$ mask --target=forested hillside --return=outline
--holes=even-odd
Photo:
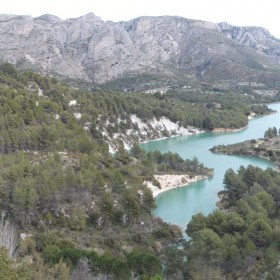
[[[270,113],[269,109],[265,105],[252,106],[250,97],[235,93],[228,99],[222,94],[213,95],[205,94],[204,97],[194,92],[189,93],[186,98],[192,99],[196,96],[200,96],[200,101],[195,99],[195,103],[183,99],[181,95],[167,94],[145,94],[109,92],[100,91],[96,92],[75,89],[59,82],[54,78],[47,78],[31,72],[18,73],[10,64],[3,64],[1,74],[1,110],[8,113],[6,118],[2,113],[0,121],[0,127],[5,128],[0,137],[0,150],[5,151],[14,151],[18,149],[30,150],[39,148],[47,151],[51,145],[53,149],[61,150],[65,148],[74,152],[94,149],[94,143],[89,143],[86,137],[93,137],[96,141],[103,138],[109,145],[110,151],[115,152],[123,143],[127,147],[131,147],[135,142],[151,140],[157,138],[180,134],[186,134],[198,130],[211,130],[215,128],[227,128],[234,129],[243,127],[247,125],[249,115],[254,112],[258,115]],[[21,131],[22,126],[28,126],[28,134],[26,130]],[[79,138],[82,143],[77,144]]]
[[[265,170],[250,165],[245,169],[242,165],[236,173],[231,169],[227,170],[224,178],[225,190],[219,193],[220,200],[218,203],[219,209],[207,216],[200,214],[194,215],[186,231],[192,239],[186,247],[188,262],[186,270],[191,279],[206,279],[206,274],[208,279],[252,279],[279,279],[280,275],[279,264],[279,194],[279,183],[280,177],[279,170],[275,171],[269,168]],[[264,158],[276,163],[279,167],[280,160],[279,151],[279,137],[277,128],[273,127],[266,130],[262,138],[229,145],[221,145],[210,148],[212,152],[230,155],[244,155]]]
[[[129,112],[132,103],[123,101],[128,97],[117,94],[89,93],[76,90],[60,83],[53,78],[47,78],[31,72],[19,72],[7,63],[0,67],[0,190],[0,244],[5,247],[0,250],[0,275],[7,279],[127,279],[142,277],[141,279],[161,279],[163,263],[168,263],[168,252],[172,245],[182,241],[182,230],[176,226],[168,224],[150,215],[155,203],[151,190],[143,185],[143,181],[152,181],[155,185],[159,185],[153,175],[167,173],[197,175],[210,173],[208,169],[195,160],[183,160],[176,154],[144,153],[136,143],[128,153],[120,140],[117,152],[113,155],[109,153],[108,142],[111,140],[100,132],[101,128],[110,118],[115,119]]]
[[[271,169],[263,170],[259,168],[251,166],[245,168],[241,166],[237,173],[230,169],[227,171],[224,178],[224,182],[226,190],[223,194],[221,205],[223,209],[214,212],[206,217],[202,214],[198,214],[193,217],[187,228],[187,232],[192,239],[187,246],[187,252],[188,262],[186,270],[191,279],[233,279],[279,279],[280,275],[279,266],[279,184],[280,173]]]
[[[150,189],[143,185],[143,181],[150,181],[159,186],[153,174],[171,174],[208,175],[210,171],[195,159],[182,159],[176,154],[144,153],[137,144],[141,140],[147,140],[178,133],[179,129],[186,133],[196,129],[210,130],[217,127],[238,128],[245,126],[252,111],[258,114],[270,113],[266,106],[251,106],[248,97],[240,95],[239,102],[229,105],[221,94],[215,98],[205,95],[205,102],[190,103],[173,94],[134,94],[98,91],[92,92],[68,86],[51,77],[45,77],[32,72],[19,72],[9,64],[2,64],[0,68],[0,141],[0,242],[6,249],[0,249],[0,272],[7,279],[136,279],[159,279],[163,276],[167,279],[181,279],[185,273],[184,253],[172,245],[183,242],[181,229],[152,216],[151,211],[156,205]],[[130,151],[126,150],[125,146],[132,147]],[[166,122],[166,126],[158,126]]]

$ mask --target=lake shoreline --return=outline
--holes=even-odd
[[[155,179],[159,182],[161,188],[160,188],[156,186],[150,181],[145,181],[144,184],[145,185],[152,191],[153,197],[155,197],[164,192],[177,188],[185,187],[192,183],[195,183],[199,181],[208,179],[209,177],[210,176],[202,175],[197,175],[193,177],[191,177],[187,174],[183,175],[167,174],[163,174],[165,175],[154,175]]]
[[[206,215],[217,209],[218,193],[224,189],[223,181],[225,172],[230,168],[237,170],[242,166],[254,165],[263,169],[276,167],[269,161],[255,157],[243,156],[234,156],[232,157],[220,155],[215,155],[208,150],[216,145],[226,145],[263,137],[265,130],[269,127],[275,126],[279,129],[279,119],[280,113],[273,113],[263,116],[256,116],[248,121],[248,128],[236,133],[232,132],[226,133],[221,132],[214,133],[210,131],[194,135],[179,137],[163,140],[159,142],[151,142],[143,145],[142,147],[146,152],[158,150],[163,153],[170,151],[177,153],[183,158],[193,158],[195,155],[203,165],[213,168],[215,172],[213,177],[201,182],[193,183],[185,187],[181,187],[181,189],[168,192],[161,190],[155,195],[156,207],[152,212],[155,217],[159,217],[168,223],[176,224],[184,229],[194,214],[201,212]],[[272,110],[280,112],[280,103],[268,105]]]
[[[205,133],[206,131],[196,129],[192,129],[194,130],[187,132],[189,133],[179,134],[175,134],[170,136],[162,137],[157,138],[149,140],[140,141],[139,144],[143,144],[156,141],[160,141],[165,139],[178,137],[185,136],[189,136],[202,133]]]
[[[246,126],[238,128],[227,128],[219,127],[215,128],[212,130],[206,130],[208,131],[197,129],[199,128],[194,128],[190,129],[188,133],[181,133],[175,134],[170,136],[162,137],[157,138],[148,140],[140,141],[139,144],[144,144],[149,142],[160,141],[165,139],[178,137],[183,136],[189,136],[202,133],[211,132],[217,133],[221,132],[225,133],[238,132],[247,129],[249,124],[246,125]],[[256,115],[255,113],[251,113],[248,117],[248,121],[260,117],[264,117],[274,113],[276,112],[272,112],[264,115]]]
[[[273,157],[273,152],[279,152],[279,146],[278,142],[280,141],[280,135],[271,138],[261,138],[243,141],[243,142],[236,143],[229,145],[222,145],[214,146],[209,149],[212,153],[228,155],[246,156],[258,158],[266,160],[276,165],[279,171],[280,165],[279,153],[277,158],[276,153]],[[262,146],[262,148],[259,147]]]
[[[249,122],[246,126],[239,128],[221,128],[223,127],[218,128],[214,128],[211,132],[222,132],[226,133],[231,132],[238,132],[244,130],[248,128]],[[268,116],[277,112],[270,112],[272,113],[268,113],[264,115],[258,115],[254,113],[252,113],[249,115],[248,116],[248,121],[255,119],[255,118]]]
[[[222,132],[226,133],[231,132],[238,132],[244,130],[248,128],[248,126],[244,126],[246,127],[236,128],[215,128],[210,132]]]

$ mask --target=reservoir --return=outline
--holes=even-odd
[[[265,169],[268,167],[275,168],[274,164],[265,160],[253,157],[220,155],[211,153],[209,150],[212,146],[230,144],[263,137],[266,130],[270,127],[275,126],[279,131],[280,125],[280,103],[267,105],[272,109],[277,111],[277,113],[262,117],[259,117],[249,121],[248,127],[246,129],[236,132],[225,133],[221,132],[208,132],[191,135],[175,137],[141,144],[141,147],[146,151],[153,151],[158,150],[163,153],[170,151],[178,153],[183,159],[197,157],[199,161],[207,167],[214,168],[214,176],[209,179],[193,183],[185,187],[178,188],[167,191],[160,194],[156,197],[157,208],[153,212],[154,216],[161,217],[164,221],[178,225],[184,230],[194,214],[201,212],[206,215],[216,209],[216,203],[218,200],[217,193],[224,189],[223,180],[226,170],[230,168],[238,170],[241,165],[245,167],[249,165],[253,165]]]

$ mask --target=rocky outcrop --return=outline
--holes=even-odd
[[[213,176],[213,172],[212,174],[210,171],[208,176],[204,175],[200,175],[190,176],[187,174],[180,175],[176,174],[174,174],[154,175],[154,177],[159,184],[160,188],[156,186],[150,181],[144,181],[144,183],[143,184],[147,186],[152,192],[154,197],[161,193],[175,188],[187,186],[188,185],[195,182],[206,179]]]
[[[279,63],[280,61],[280,41],[271,35],[268,30],[260,27],[241,27],[233,26],[225,22],[222,23],[218,24],[221,29],[222,33],[226,35],[229,38],[239,43],[250,47],[256,50],[260,54],[269,56]]]
[[[197,129],[190,126],[186,128],[182,126],[177,122],[176,123],[165,117],[162,117],[158,120],[155,118],[144,121],[135,115],[131,115],[128,120],[131,124],[129,129],[127,129],[121,133],[110,133],[110,127],[119,126],[120,123],[128,124],[126,119],[118,119],[111,123],[107,121],[107,123],[103,126],[103,130],[100,131],[107,141],[108,143],[110,152],[114,153],[118,150],[121,140],[124,145],[125,149],[130,149],[133,145],[135,143],[143,142],[181,135],[186,135],[195,134],[201,132]]]
[[[245,80],[249,77],[261,75],[263,69],[279,68],[280,46],[279,40],[275,38],[265,29],[253,27],[236,27],[225,23],[217,24],[178,17],[165,16],[161,17],[142,17],[126,22],[106,22],[91,12],[79,18],[63,20],[51,15],[45,15],[35,18],[28,16],[6,15],[0,15],[0,39],[1,61],[8,61],[24,69],[32,69],[48,74],[53,74],[71,78],[92,81],[100,84],[119,79],[126,85],[132,79],[134,84],[139,83],[148,83],[152,80],[158,80],[167,84],[171,81],[181,81],[199,80],[212,81],[233,79],[238,80]]]

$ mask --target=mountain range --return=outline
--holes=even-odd
[[[115,85],[121,88],[135,89],[133,87],[145,89],[158,85],[190,84],[203,82],[221,86],[229,83],[260,82],[267,85],[276,84],[280,77],[280,40],[272,36],[266,29],[258,27],[241,27],[233,26],[225,22],[219,24],[173,16],[149,17],[141,17],[125,22],[118,22],[104,21],[92,12],[81,17],[64,20],[52,15],[45,15],[35,18],[29,16],[0,14],[0,61],[11,62],[21,69],[32,69],[46,74],[60,76],[64,78],[78,79],[105,85]]]

